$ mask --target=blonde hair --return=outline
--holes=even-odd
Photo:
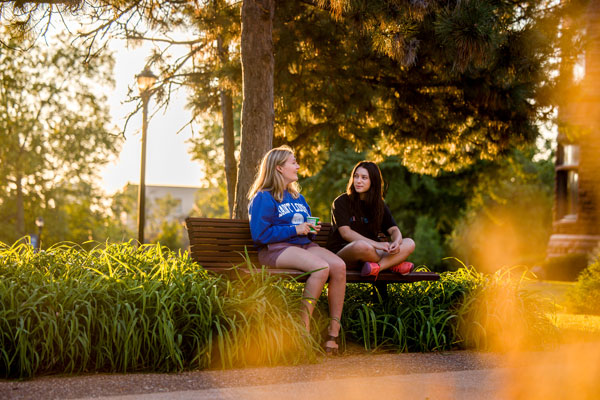
[[[276,167],[285,164],[289,157],[294,155],[293,150],[288,146],[284,145],[279,147],[271,149],[262,159],[259,170],[248,194],[250,201],[259,191],[264,190],[270,191],[274,198],[280,203],[283,199],[283,194],[286,189],[295,199],[299,197],[300,188],[297,182],[292,182],[285,187],[283,177]]]

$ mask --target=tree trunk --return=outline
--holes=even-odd
[[[243,94],[241,140],[241,150],[235,199],[234,218],[248,219],[248,203],[247,194],[254,178],[261,159],[266,152],[272,148],[274,121],[274,102],[273,83],[274,63],[272,33],[274,10],[274,0],[244,0],[242,7],[241,58],[242,62]]]
[[[23,237],[25,234],[24,205],[23,193],[22,182],[22,178],[19,172],[15,178],[16,184],[16,227],[19,237]]]
[[[233,210],[235,199],[235,190],[237,182],[237,165],[235,155],[235,141],[233,115],[233,105],[231,92],[222,85],[220,93],[221,108],[222,114],[223,138],[225,169],[227,188],[229,213],[230,219],[233,215]],[[217,39],[217,44],[220,61],[224,64],[229,61],[228,56],[228,49],[223,47],[222,39],[219,35]]]

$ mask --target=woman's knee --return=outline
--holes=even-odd
[[[346,273],[346,263],[340,258],[338,258],[338,259],[330,261],[329,264],[329,276],[332,278],[337,278],[343,276],[345,277]]]
[[[358,240],[354,242],[353,243],[353,253],[360,256],[365,256],[369,257],[376,256],[377,254],[375,248],[368,242],[364,240]]]
[[[370,251],[374,249],[372,245],[366,241],[364,240],[358,240],[353,243],[353,246],[357,252],[366,252]]]
[[[330,266],[325,262],[323,263],[315,266],[310,272],[311,277],[313,277],[320,280],[325,281],[327,280],[330,274]]]
[[[409,238],[404,238],[402,242],[402,244],[406,249],[409,253],[411,253],[415,250],[416,246],[416,245],[413,239]]]

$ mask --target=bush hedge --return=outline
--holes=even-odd
[[[574,287],[567,292],[567,307],[570,312],[580,314],[587,314],[600,315],[600,258],[596,258],[580,275]]]
[[[315,316],[314,336],[306,335],[299,316],[302,284],[272,276],[259,269],[247,279],[232,280],[209,274],[190,259],[187,253],[175,253],[159,245],[137,247],[130,243],[101,245],[88,252],[77,245],[62,244],[37,253],[27,244],[0,245],[0,377],[24,377],[52,373],[162,371],[255,365],[292,364],[315,361],[320,352],[321,334],[327,324],[325,293]],[[441,281],[389,285],[390,298],[381,302],[371,285],[354,283],[348,287],[342,323],[346,340],[355,341],[372,350],[431,351],[458,348],[496,348],[496,336],[524,338],[516,346],[535,336],[540,343],[540,334],[551,326],[539,303],[519,289],[519,282],[505,275],[486,276],[464,267],[455,272],[443,273]],[[523,329],[518,332],[510,332],[516,325]]]

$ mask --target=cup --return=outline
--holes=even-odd
[[[308,216],[307,218],[307,222],[314,225],[318,225],[320,218],[318,217]],[[315,233],[317,232],[315,229],[311,228],[310,231],[311,233]]]

